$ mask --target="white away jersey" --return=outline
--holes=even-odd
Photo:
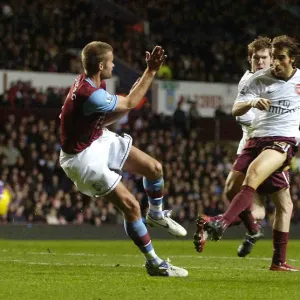
[[[287,81],[276,78],[271,74],[271,67],[257,72],[244,84],[244,86],[237,96],[236,102],[242,102],[252,100],[259,97],[271,100],[271,105],[268,111],[259,111],[252,123],[252,130],[249,136],[252,137],[277,136],[290,137],[295,137],[299,135],[300,107],[300,70],[297,68],[295,74]]]
[[[249,127],[254,119],[255,116],[253,111],[257,109],[252,108],[245,114],[241,116],[236,117],[237,122],[239,122],[241,126],[243,132],[243,136],[240,142],[237,151],[237,155],[241,154],[242,150],[243,150],[247,140]],[[243,88],[245,84],[249,79],[249,78],[253,76],[253,73],[247,70],[241,79],[238,85],[238,93],[240,93]]]
[[[252,121],[254,117],[253,109],[250,109],[247,113],[241,116],[236,117],[236,119],[239,123],[249,125],[251,125]],[[238,85],[238,92],[239,94],[242,90],[247,81],[253,76],[253,73],[247,70],[241,79]]]

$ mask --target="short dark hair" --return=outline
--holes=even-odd
[[[271,44],[272,46],[271,40],[269,37],[259,36],[257,38],[248,45],[248,57],[249,59],[252,57],[253,53],[258,51],[261,50],[265,49],[269,49],[271,53]]]
[[[98,73],[99,69],[99,65],[101,62],[105,62],[106,59],[105,59],[108,52],[113,50],[112,46],[106,43],[99,41],[93,41],[88,44],[84,47],[82,51],[81,56],[82,65],[86,74],[90,76],[94,75],[94,74]]]
[[[291,57],[295,57],[299,56],[299,43],[293,38],[286,35],[280,35],[282,36],[277,36],[273,38],[272,45],[272,47],[277,49],[281,49],[285,48],[288,49],[288,55]]]

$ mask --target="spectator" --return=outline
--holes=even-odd
[[[292,36],[299,37],[299,16],[295,15],[293,10],[286,10],[281,2],[263,1],[257,8],[249,1],[245,0],[242,5],[237,1],[222,0],[217,3],[210,1],[177,1],[168,3],[164,0],[155,0],[148,1],[146,6],[143,1],[128,0],[124,6],[124,0],[115,0],[122,6],[121,11],[128,10],[132,12],[142,19],[134,25],[128,24],[126,20],[115,18],[105,11],[105,7],[98,8],[98,2],[77,0],[70,2],[38,0],[24,0],[21,6],[17,0],[9,0],[2,7],[2,21],[0,35],[2,42],[0,66],[3,69],[10,69],[52,72],[71,72],[78,73],[81,69],[78,58],[78,54],[84,45],[93,40],[100,40],[110,43],[115,50],[115,55],[136,70],[142,70],[144,65],[144,50],[149,49],[154,45],[162,43],[168,54],[168,66],[171,70],[172,77],[168,69],[162,73],[164,78],[168,78],[184,80],[237,82],[240,76],[247,67],[243,62],[244,52],[243,46],[259,34],[264,34],[267,27],[271,36],[279,35],[283,32]],[[209,32],[202,28],[210,28]],[[101,33],[97,28],[102,28]],[[112,37],[108,41],[107,36]]]
[[[20,151],[14,146],[14,142],[13,139],[9,139],[7,142],[7,145],[2,148],[2,153],[5,157],[6,155],[8,165],[11,166],[15,165],[16,164],[18,159],[21,155]]]
[[[173,120],[176,133],[177,134],[181,134],[185,136],[187,132],[186,133],[187,127],[187,121],[185,113],[182,108],[182,101],[179,101],[177,105],[177,107],[173,115]]]
[[[188,112],[189,124],[189,129],[196,128],[198,119],[199,119],[200,115],[198,111],[197,104],[197,102],[192,102],[190,105],[189,114]]]
[[[220,118],[227,117],[228,115],[225,111],[222,105],[221,104],[216,108],[215,112],[215,116],[216,118]]]
[[[0,137],[0,178],[10,189],[11,198],[6,215],[3,219],[4,222],[32,222],[58,224],[91,224],[95,226],[101,226],[108,224],[122,223],[122,218],[119,212],[111,205],[106,203],[100,198],[92,199],[79,194],[75,187],[63,173],[57,162],[60,147],[57,143],[58,138],[57,121],[28,116],[17,118],[10,114],[5,118]],[[225,180],[235,156],[236,143],[222,142],[221,146],[212,141],[204,142],[203,137],[197,130],[186,131],[186,135],[173,135],[174,127],[172,118],[160,115],[146,114],[142,109],[133,122],[129,119],[126,130],[130,131],[137,146],[164,162],[166,209],[172,209],[177,221],[193,221],[198,213],[204,212],[217,215],[223,212],[229,204],[222,195]],[[300,208],[300,177],[296,162],[292,170],[291,191],[294,207],[293,222],[299,222]],[[125,183],[141,203],[147,202],[139,176],[124,174]],[[16,153],[15,164],[9,165],[7,156],[3,154],[3,147],[12,143]],[[268,201],[267,206],[267,222],[271,221],[275,209]],[[190,118],[185,116],[185,123],[190,122]],[[152,108],[147,106],[149,112]]]

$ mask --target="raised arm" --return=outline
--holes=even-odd
[[[164,61],[166,57],[164,54],[164,50],[159,46],[156,46],[153,50],[152,53],[146,52],[146,59],[147,67],[143,75],[133,86],[127,96],[122,96],[112,95],[107,92],[104,89],[100,88],[94,91],[83,105],[83,109],[84,115],[88,116],[94,113],[103,113],[107,115],[103,121],[104,127],[115,122],[124,115],[132,109],[135,108],[146,93],[151,84],[156,73]]]
[[[125,111],[114,111],[110,113],[107,114],[104,119],[102,124],[105,126],[105,127],[115,123],[116,122],[123,117],[130,111],[126,110],[123,110]],[[140,78],[138,78],[132,87],[130,91],[131,92],[133,88],[137,85],[140,80]]]
[[[146,52],[146,59],[147,67],[144,73],[138,82],[135,87],[132,88],[129,94],[125,97],[119,96],[119,100],[115,109],[116,112],[124,111],[128,111],[136,107],[140,101],[145,95],[151,84],[154,78],[156,73],[165,60],[166,56],[162,47],[157,46],[153,49],[152,53]]]

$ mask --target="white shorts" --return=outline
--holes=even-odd
[[[121,170],[129,154],[132,143],[132,137],[124,133],[124,137],[112,132],[105,128],[103,128],[103,135],[93,142],[88,148],[77,154],[66,154],[61,149],[60,156],[60,164],[67,175],[74,183],[80,192],[91,197],[103,196],[111,192],[121,180]]]

